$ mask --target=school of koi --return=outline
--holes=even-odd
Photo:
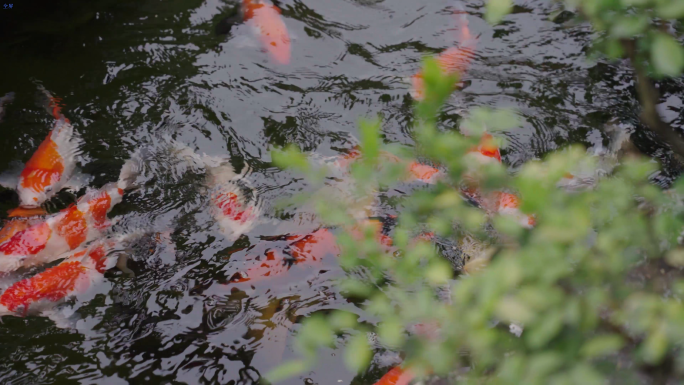
[[[9,218],[0,231],[0,273],[8,274],[20,269],[62,261],[33,276],[17,281],[0,294],[0,315],[24,316],[31,311],[39,313],[68,298],[78,295],[104,279],[104,273],[115,266],[116,256],[112,251],[127,240],[128,235],[113,235],[110,231],[115,220],[107,218],[112,207],[121,202],[126,191],[134,188],[140,160],[135,153],[123,166],[118,180],[97,189],[91,189],[70,206],[56,213],[48,214],[41,207],[61,190],[67,188],[74,173],[82,142],[62,110],[60,101],[39,85],[47,100],[47,109],[54,120],[53,128],[26,164],[15,187],[21,206],[9,212]],[[256,197],[246,195],[236,182],[245,180],[249,173],[236,174],[227,159],[196,154],[190,147],[177,143],[176,156],[206,169],[206,183],[213,216],[227,239],[234,240],[253,229],[261,214],[262,208]],[[256,248],[244,258],[242,269],[231,276],[228,285],[252,284],[264,279],[285,274],[293,265],[317,265],[326,254],[338,255],[340,251],[331,228],[319,228],[307,234],[287,235],[270,238],[280,243],[278,247]],[[289,34],[277,6],[258,0],[242,0],[242,20],[253,28],[267,54],[279,64],[288,64],[291,59]],[[467,175],[459,192],[490,214],[510,215],[526,228],[534,227],[535,218],[520,211],[520,199],[513,193],[500,191],[484,193],[478,188],[477,178]],[[463,74],[473,58],[477,40],[470,33],[465,12],[456,12],[460,36],[460,46],[447,49],[437,57],[438,64],[445,73]],[[413,160],[406,168],[407,182],[437,183],[445,176],[442,170]],[[501,163],[501,154],[491,135],[484,134],[478,147],[468,154],[477,162],[484,164],[491,162]],[[376,385],[408,384],[413,377],[409,369],[398,366],[389,371]],[[363,155],[355,148],[330,162],[338,172],[348,174],[350,166]],[[380,221],[366,217],[355,231],[368,224],[375,226],[378,242],[392,251],[392,240],[383,230]],[[423,74],[418,72],[410,78],[412,97],[418,101],[424,98]],[[0,100],[0,119],[13,98],[13,94],[8,94]],[[400,158],[388,153],[381,153],[382,160],[389,162],[400,162]],[[432,234],[423,234],[418,241],[431,241]]]

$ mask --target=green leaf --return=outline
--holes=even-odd
[[[573,369],[571,373],[572,383],[576,384],[591,385],[602,385],[606,383],[606,379],[595,369],[589,365],[584,363],[578,365]]]
[[[444,284],[453,277],[453,272],[452,267],[450,263],[443,259],[434,259],[427,267],[424,273],[424,275],[428,282],[433,285],[439,285]]]
[[[680,267],[684,266],[684,249],[678,248],[677,249],[670,251],[666,256],[666,261],[671,265],[676,267]]]
[[[384,345],[396,348],[401,346],[404,342],[405,338],[405,334],[403,325],[393,318],[387,321],[382,323],[378,326],[378,336]]]
[[[554,312],[548,313],[535,324],[531,327],[527,327],[524,334],[524,337],[530,347],[534,349],[540,349],[559,333],[563,324],[563,315],[559,310]]]
[[[277,367],[266,374],[266,380],[272,383],[277,383],[301,373],[305,372],[309,367],[306,361],[300,360],[294,360],[282,364]]]
[[[510,13],[513,7],[513,3],[512,0],[487,0],[485,19],[491,24],[498,24],[504,17]]]
[[[611,30],[612,37],[617,38],[627,38],[632,37],[643,32],[649,24],[650,20],[647,16],[643,15],[639,15],[637,16],[630,16],[618,18],[616,22],[612,25]]]
[[[663,75],[674,77],[679,76],[684,68],[684,49],[672,36],[662,33],[657,33],[654,38],[651,50],[651,58],[656,71]]]
[[[349,369],[355,372],[363,371],[369,364],[372,357],[372,353],[369,346],[368,339],[365,333],[360,333],[353,336],[348,343],[344,353],[344,359],[346,364]]]
[[[660,1],[656,7],[656,14],[663,19],[670,20],[684,18],[684,1],[678,0],[671,0],[667,1]]]
[[[529,308],[522,302],[516,299],[510,298],[503,298],[499,303],[496,309],[497,315],[503,320],[510,322],[514,322],[525,323],[532,319],[534,315]]]
[[[380,150],[380,128],[381,124],[379,120],[366,120],[364,119],[360,121],[359,127],[361,146],[363,151],[364,159],[370,162],[374,162],[378,155]]]
[[[305,155],[300,152],[295,146],[289,146],[283,150],[273,150],[271,154],[274,164],[279,167],[284,168],[292,168],[303,172],[309,170],[310,166],[308,160]]]
[[[615,39],[608,39],[603,46],[603,50],[606,56],[611,59],[621,59],[624,55],[624,50],[622,45],[619,40]]]
[[[612,354],[623,348],[625,342],[622,337],[615,335],[602,335],[594,338],[585,343],[580,353],[588,359],[592,359]]]
[[[331,324],[334,328],[338,330],[343,329],[347,329],[352,328],[358,325],[357,321],[358,315],[347,311],[337,310],[330,315],[329,319]]]
[[[660,361],[665,355],[667,351],[668,343],[667,337],[664,332],[661,328],[660,328],[650,334],[649,334],[642,346],[642,351],[643,359],[647,362],[653,364],[659,363]]]

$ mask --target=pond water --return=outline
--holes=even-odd
[[[151,161],[139,189],[127,195],[109,216],[119,218],[119,230],[145,229],[163,234],[164,242],[132,250],[130,264],[134,278],[112,269],[95,292],[71,304],[73,326],[61,329],[46,317],[5,317],[0,325],[0,382],[7,384],[108,384],[131,383],[168,384],[252,384],[283,360],[297,357],[293,341],[302,319],[316,312],[343,308],[364,315],[341,295],[334,281],[343,274],[330,254],[318,266],[295,266],[286,274],[250,285],[230,283],[231,276],[243,267],[245,258],[270,247],[282,247],[282,241],[263,237],[307,233],[318,223],[299,206],[276,211],[274,203],[307,187],[300,175],[273,167],[269,150],[288,144],[325,156],[340,154],[356,145],[358,118],[382,115],[384,140],[411,145],[412,103],[405,78],[417,72],[423,53],[436,53],[454,45],[457,34],[452,13],[456,4],[467,12],[471,31],[479,38],[475,58],[464,79],[464,87],[451,98],[440,119],[445,129],[457,129],[460,117],[472,106],[516,107],[523,119],[523,126],[507,134],[509,146],[503,150],[503,159],[513,172],[525,162],[576,142],[594,148],[608,144],[600,128],[614,119],[635,129],[634,140],[640,150],[665,165],[653,180],[666,186],[678,172],[667,150],[639,126],[633,78],[625,63],[590,63],[586,59],[591,33],[587,26],[564,27],[565,18],[549,19],[554,7],[543,1],[520,1],[501,25],[492,27],[483,20],[483,1],[429,0],[282,0],[277,2],[292,39],[292,61],[285,66],[274,61],[250,39],[250,29],[238,24],[227,34],[217,32],[217,24],[234,13],[236,4],[217,0],[99,0],[70,2],[16,2],[12,10],[0,10],[0,95],[12,91],[17,95],[0,124],[0,172],[27,161],[50,129],[52,119],[36,101],[35,78],[63,101],[64,111],[85,141],[82,170],[93,176],[92,188],[116,179],[122,163],[139,147],[155,145],[164,134],[202,153],[230,157],[235,169],[251,168],[250,180],[264,204],[263,220],[236,243],[223,237],[207,208],[200,172],[162,157]],[[318,367],[284,384],[373,384],[392,364],[377,359],[367,372],[357,376],[344,368],[341,337],[337,349],[322,350]],[[681,126],[682,82],[660,84],[663,95],[661,110],[667,120]],[[0,191],[1,212],[18,204],[13,190]],[[76,197],[62,192],[48,207],[53,211],[72,203]]]

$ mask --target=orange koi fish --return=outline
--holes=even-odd
[[[453,47],[446,50],[437,56],[436,60],[442,72],[449,75],[454,74],[463,74],[474,57],[474,52],[476,45],[476,39],[471,36],[468,26],[467,14],[462,11],[458,11],[460,15],[457,22],[461,28],[461,34],[460,39],[461,43],[459,47]],[[411,96],[418,101],[423,100],[425,96],[425,88],[422,71],[411,77]]]
[[[282,250],[272,248],[268,248],[265,253],[266,258],[262,259],[260,255],[254,256],[247,256],[245,262],[251,263],[253,260],[255,265],[234,274],[231,278],[231,283],[257,282],[266,278],[280,276],[286,273],[293,264],[314,265],[320,264],[323,257],[328,254],[339,255],[339,250],[334,236],[328,229],[322,228],[304,236],[300,235],[285,236],[284,240],[288,242]]]
[[[20,175],[17,190],[22,208],[33,209],[38,207],[58,192],[65,187],[76,166],[76,157],[79,153],[81,142],[69,121],[62,113],[57,100],[50,95],[41,85],[39,88],[47,95],[49,102],[48,109],[56,120],[53,129],[47,137],[39,146],[27,163]]]
[[[502,163],[500,151],[498,147],[494,142],[494,139],[490,133],[484,133],[481,138],[479,145],[477,147],[470,150],[467,155],[476,159],[482,164],[486,164],[492,162]]]
[[[469,199],[489,212],[498,214],[511,216],[519,222],[523,227],[530,228],[534,227],[536,220],[534,215],[528,215],[523,213],[519,210],[520,202],[520,198],[514,194],[499,191],[483,196],[478,187],[477,178],[470,175],[465,175],[464,180],[464,185],[461,189],[462,193]],[[472,149],[467,155],[472,157],[482,164],[493,162],[501,163],[501,157],[499,148],[495,145],[493,138],[490,134],[484,133],[477,148]]]
[[[40,312],[54,306],[57,302],[84,292],[95,283],[103,280],[104,272],[114,266],[115,260],[106,256],[109,251],[115,243],[109,239],[94,243],[86,248],[70,253],[64,261],[32,277],[24,279],[13,284],[0,295],[0,315],[11,315],[24,316],[28,314],[29,309]]]
[[[415,376],[409,369],[402,368],[401,366],[396,366],[387,373],[377,382],[373,385],[408,385]]]
[[[520,199],[514,194],[503,192],[496,192],[493,194],[494,206],[494,212],[503,215],[510,216],[520,223],[523,227],[528,228],[534,227],[536,220],[533,215],[524,214],[519,208],[520,204]]]
[[[410,161],[407,166],[407,177],[406,182],[421,181],[425,183],[434,184],[437,180],[443,176],[442,172],[436,168],[416,161]],[[335,169],[348,173],[351,166],[354,162],[362,157],[362,154],[359,147],[355,147],[346,154],[334,158],[332,164]],[[399,157],[386,151],[381,151],[380,156],[382,160],[390,162],[397,163],[401,161]]]
[[[250,254],[241,262],[250,266],[232,275],[230,283],[256,282],[271,277],[281,276],[288,272],[293,265],[318,265],[322,262],[322,258],[328,255],[339,256],[341,251],[335,236],[329,229],[321,228],[309,234],[303,235],[290,235],[282,237],[277,237],[277,240],[287,242],[283,248],[268,247],[263,254],[259,252]],[[374,232],[377,240],[388,252],[392,252],[392,238],[382,232],[383,223],[377,219],[369,219],[350,229],[351,235],[358,239],[362,238],[362,226],[369,226]],[[415,238],[414,241],[430,241],[435,235],[431,233],[424,233]],[[261,256],[265,254],[265,259]]]
[[[32,221],[28,218],[19,218],[15,219],[6,221],[4,226],[0,230],[0,243],[4,242],[13,236],[17,233],[26,229],[31,225]]]
[[[78,200],[76,204],[64,209],[58,213],[16,232],[0,244],[0,272],[7,272],[15,270],[21,267],[28,267],[53,261],[60,258],[63,253],[73,250],[89,241],[100,237],[111,224],[107,216],[112,207],[121,201],[125,189],[129,188],[135,160],[131,159],[123,167],[118,182],[105,185],[101,189],[89,192]]]
[[[260,39],[263,46],[273,59],[282,64],[289,64],[291,54],[290,43],[290,39],[287,28],[282,18],[280,9],[274,5],[268,4],[261,0],[242,0],[242,11],[244,21],[250,23]]]

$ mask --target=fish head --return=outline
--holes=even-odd
[[[38,191],[32,188],[26,188],[20,185],[18,187],[18,192],[20,203],[20,207],[23,209],[36,209],[40,207],[42,203],[48,199],[48,194],[52,191],[51,186],[47,186],[43,189]]]

